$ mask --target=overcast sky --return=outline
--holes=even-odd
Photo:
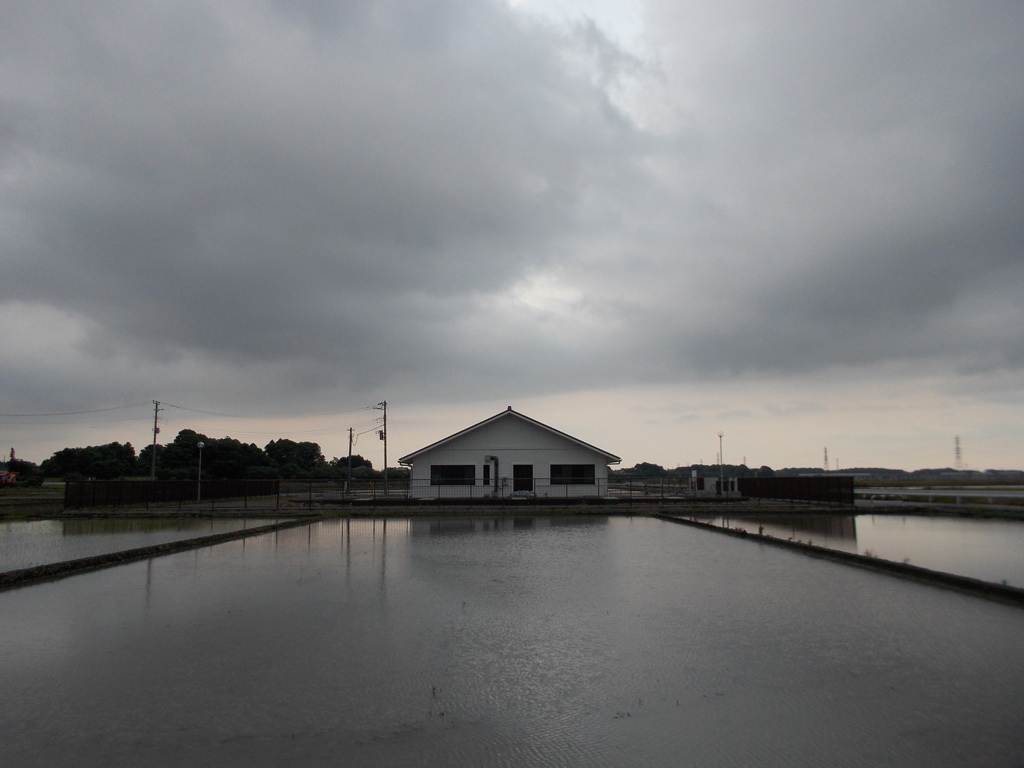
[[[0,7],[0,442],[37,463],[65,446],[152,441],[153,399],[176,405],[161,412],[162,441],[186,427],[263,445],[275,437],[316,440],[329,457],[346,455],[348,428],[371,429],[374,402],[389,401],[389,458],[393,460],[509,406],[635,463],[715,463],[720,430],[727,464],[820,466],[827,446],[833,466],[952,467],[956,435],[969,468],[1024,468],[1024,4],[1017,0],[879,2],[800,0],[382,0],[6,0]],[[379,466],[381,445],[367,433],[355,448]]]

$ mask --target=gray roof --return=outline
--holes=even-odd
[[[612,464],[618,463],[622,460],[617,456],[522,414],[508,406],[506,410],[429,445],[397,460],[399,464],[412,464],[416,457],[460,437],[503,418],[514,417],[541,428],[551,433],[604,456]]]

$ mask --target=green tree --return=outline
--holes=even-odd
[[[360,467],[364,467],[369,469],[373,468],[371,461],[358,454],[353,454],[351,458],[351,465],[354,470]],[[331,460],[330,465],[343,469],[347,469],[349,460],[347,456],[342,457],[336,457]]]
[[[311,442],[297,442],[287,439],[280,439],[270,442],[265,446],[264,451],[272,467],[276,469],[280,477],[289,479],[325,476],[324,472],[329,466],[323,455],[319,445]]]
[[[66,448],[56,452],[40,466],[40,471],[44,476],[64,478],[75,476],[106,480],[134,476],[137,472],[137,461],[134,448],[130,443],[121,444],[116,441],[102,446],[90,446],[82,448]]]
[[[18,482],[26,482],[31,485],[40,484],[42,476],[37,465],[33,462],[17,459],[13,447],[9,458],[6,463],[6,470],[12,472],[18,473]],[[36,482],[36,478],[39,478],[39,483]]]
[[[352,477],[361,476],[374,472],[372,462],[357,454],[353,454],[351,458]],[[329,466],[334,469],[334,476],[340,478],[344,479],[348,477],[349,458],[345,457],[335,457],[329,462]]]
[[[669,474],[667,470],[660,465],[646,462],[640,462],[631,469],[626,471],[626,473],[635,477],[652,478],[658,478],[665,477]]]
[[[194,479],[198,476],[199,464],[199,443],[203,442],[202,457],[202,478],[207,479],[240,479],[256,476],[270,466],[266,454],[254,444],[246,444],[230,437],[212,438],[189,429],[180,431],[171,444],[157,448],[157,478],[162,479]],[[142,451],[140,465],[148,469],[152,454],[151,449]]]

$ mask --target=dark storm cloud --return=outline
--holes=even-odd
[[[4,297],[69,307],[137,344],[195,345],[228,357],[287,357],[358,350],[357,338],[389,327],[397,353],[411,324],[422,322],[410,293],[452,298],[452,314],[463,295],[495,290],[550,256],[544,242],[571,227],[583,177],[591,166],[615,167],[631,138],[597,90],[565,68],[558,38],[525,24],[500,6],[451,2],[424,4],[298,5],[181,4],[95,5],[65,14],[16,8],[7,12],[6,209],[25,229],[6,247]]]
[[[907,358],[942,360],[951,365],[1006,365],[1020,346],[1020,337],[968,319],[994,312],[1008,318],[1024,312],[1022,297],[989,290],[994,283],[1024,284],[1024,166],[1024,102],[1020,74],[1024,54],[1018,34],[1022,7],[1006,3],[916,5],[791,2],[780,8],[735,1],[709,19],[690,16],[666,5],[660,28],[680,36],[676,74],[693,77],[676,97],[706,124],[704,153],[715,158],[703,188],[724,222],[707,236],[717,257],[702,272],[704,286],[715,298],[693,297],[714,320],[683,315],[672,332],[678,357],[698,370],[804,372],[838,364],[861,365]],[[696,58],[686,53],[691,37],[699,45],[706,34],[724,45],[724,52],[702,50]]]
[[[911,357],[980,370],[1021,366],[1021,333],[1000,322],[1021,314],[1022,252],[1022,15],[1017,3],[647,3],[647,49],[624,52],[592,20],[567,28],[544,23],[498,2],[192,1],[87,4],[10,2],[0,10],[0,261],[0,301],[28,337],[65,311],[83,388],[109,390],[103,373],[148,361],[144,371],[118,377],[125,389],[166,385],[169,364],[180,361],[185,380],[200,360],[215,361],[217,386],[254,392],[396,389],[459,398],[504,391],[539,394],[638,380],[719,377],[723,371],[807,372],[839,364],[872,364]],[[31,384],[53,372],[26,362],[7,372],[7,391],[45,391]]]

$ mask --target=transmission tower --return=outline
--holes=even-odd
[[[830,468],[829,461],[827,445],[824,449],[824,457],[823,466],[825,471],[828,472]]]
[[[955,461],[955,468],[958,472],[963,470],[963,466],[961,448],[960,437],[956,435],[954,447]]]

